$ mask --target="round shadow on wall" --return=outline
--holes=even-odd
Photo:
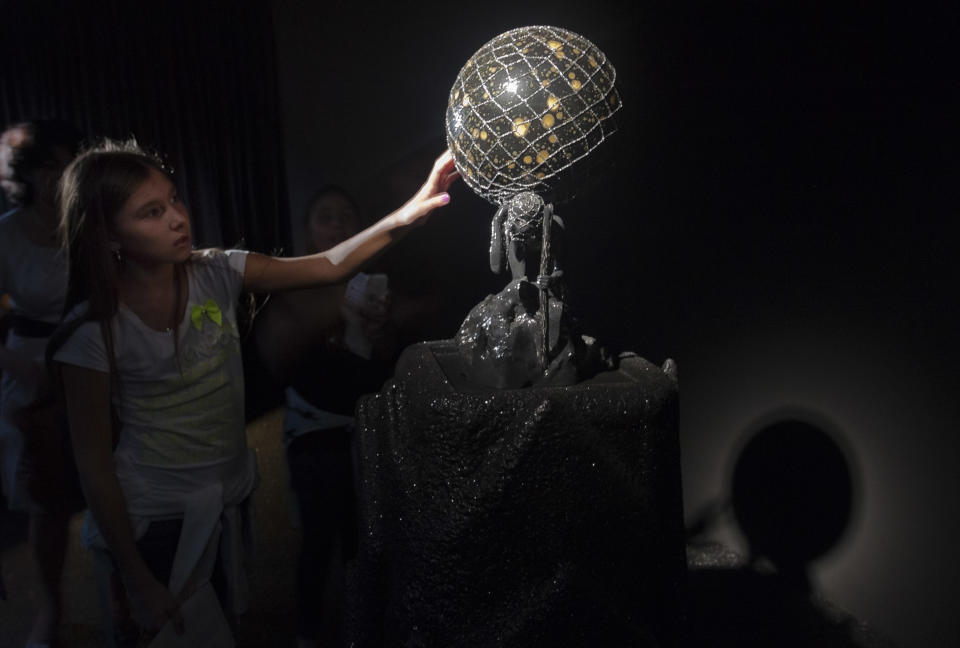
[[[826,432],[825,427],[794,416],[784,416],[760,425],[741,448],[733,468],[731,490],[733,512],[748,543],[752,559],[767,558],[784,574],[803,574],[810,563],[826,554],[837,544],[851,524],[855,506],[856,485],[849,455],[842,447],[838,435]]]

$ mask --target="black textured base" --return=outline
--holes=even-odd
[[[678,401],[676,381],[645,360],[629,354],[621,358],[618,370],[604,373],[576,386],[510,390],[475,388],[463,382],[457,371],[457,352],[450,340],[413,345],[402,354],[394,379],[358,405],[360,547],[348,570],[348,634],[357,646],[619,646],[674,645],[681,622],[679,604],[685,568],[678,438]]]

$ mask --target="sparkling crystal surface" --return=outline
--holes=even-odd
[[[455,345],[442,341],[409,346],[400,358],[395,376],[379,393],[361,400],[357,416],[359,547],[349,575],[351,640],[358,646],[507,646],[516,647],[669,645],[680,620],[679,600],[684,564],[676,382],[659,368],[634,355],[621,356],[618,370],[603,372],[574,386],[500,390],[481,387],[466,379]]]
[[[606,56],[585,37],[556,26],[530,26],[507,31],[482,46],[465,64],[451,88],[446,116],[447,139],[462,178],[476,193],[497,205],[520,191],[533,191],[552,203],[571,198],[590,169],[581,162],[617,130],[614,115],[622,106],[615,84],[616,72]],[[577,164],[578,172],[570,171]]]

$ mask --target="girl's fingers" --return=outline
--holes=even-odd
[[[434,164],[434,169],[439,169],[452,163],[453,161],[452,151],[448,148],[438,157]]]
[[[459,171],[454,170],[445,177],[442,183],[443,190],[446,191],[451,186],[454,181],[460,177]]]
[[[431,179],[436,179],[445,178],[446,176],[454,166],[454,162],[451,151],[448,148],[435,162],[431,175]]]
[[[459,176],[459,172],[456,170],[451,151],[448,149],[439,156],[435,162],[428,179],[411,201],[407,206],[414,206],[415,214],[425,214],[440,206],[447,204],[450,198],[446,191]]]

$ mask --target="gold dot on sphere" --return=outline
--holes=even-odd
[[[513,128],[514,135],[518,137],[523,137],[526,133],[528,129],[528,123],[523,122],[522,118],[517,118],[514,123]]]

